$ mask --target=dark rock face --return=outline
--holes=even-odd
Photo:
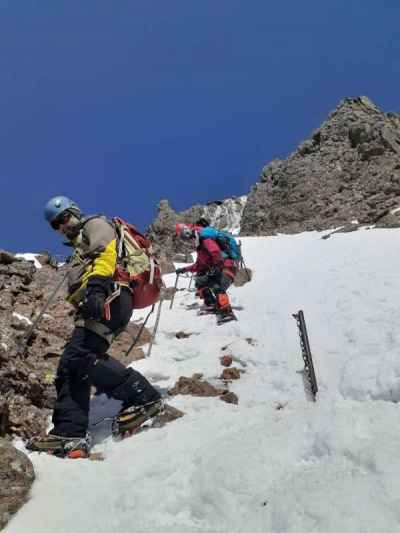
[[[155,253],[160,260],[163,266],[163,273],[175,271],[171,260],[186,262],[191,262],[191,256],[192,248],[190,244],[177,237],[175,231],[175,225],[179,222],[194,222],[194,220],[182,220],[180,216],[171,208],[167,200],[161,200],[158,206],[158,214],[154,221],[149,227],[147,231],[147,237],[152,241]]]
[[[28,493],[34,479],[34,472],[33,467],[28,457],[21,452],[15,449],[10,442],[5,439],[0,438],[0,531],[4,527],[12,516],[21,506],[27,499]]]
[[[243,212],[241,231],[242,235],[265,235],[280,232],[293,233],[308,230],[320,230],[351,223],[355,219],[359,224],[379,223],[384,226],[400,226],[400,217],[389,212],[400,204],[400,115],[382,112],[366,97],[343,100],[338,107],[312,136],[298,147],[297,151],[286,160],[274,160],[263,169],[260,181],[252,189]]]

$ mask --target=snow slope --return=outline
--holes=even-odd
[[[31,454],[37,474],[29,502],[6,527],[6,533],[88,533],[137,533],[262,532],[285,533],[371,533],[400,531],[400,414],[397,402],[400,398],[400,332],[399,229],[336,234],[326,241],[314,232],[299,235],[242,239],[246,262],[255,271],[252,283],[230,291],[234,305],[243,306],[237,322],[217,327],[213,316],[197,317],[196,310],[185,308],[194,302],[193,292],[178,291],[172,311],[165,302],[157,342],[149,359],[137,362],[135,366],[164,391],[181,376],[202,372],[207,379],[216,381],[221,371],[219,357],[227,352],[234,356],[236,366],[246,371],[230,388],[239,395],[239,406],[226,404],[215,398],[174,397],[169,403],[185,411],[186,416],[161,429],[154,429],[117,444],[106,438],[95,447],[106,454],[105,462],[59,460],[45,455]],[[291,314],[304,309],[320,392],[316,404],[306,397],[301,372],[303,366],[296,324]],[[175,332],[182,330],[193,333],[188,339],[176,339]],[[173,285],[174,275],[167,277],[167,283]],[[95,405],[93,417],[101,406]]]

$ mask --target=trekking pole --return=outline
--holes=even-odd
[[[64,275],[51,294],[46,303],[43,307],[37,318],[36,318],[28,331],[24,340],[23,347],[25,349],[32,335],[34,330],[42,318],[44,314],[52,302],[64,283],[70,271],[71,266],[69,264]],[[82,264],[86,264],[104,250],[104,246],[100,245],[99,247],[82,255],[81,258],[85,262]]]
[[[179,274],[176,274],[176,278],[174,288],[174,292],[173,292],[170,304],[169,309],[172,309],[174,301],[175,294],[177,290],[177,286],[179,277]]]
[[[161,307],[163,302],[163,298],[164,296],[162,292],[161,294],[157,312],[156,319],[151,339],[148,350],[146,356],[147,359],[150,356],[152,348],[156,335],[160,319],[161,313]]]
[[[190,290],[192,284],[193,278],[193,272],[190,278],[189,287],[188,285],[188,290]]]
[[[150,316],[153,312],[155,307],[155,304],[153,304],[151,309],[141,326],[137,334],[129,348],[125,354],[125,357],[127,357],[139,340],[147,322]]]
[[[24,349],[29,341],[36,327],[42,318],[44,314],[52,302],[64,283],[67,277],[69,272],[69,267],[60,281],[56,286],[45,304],[37,317],[32,324],[28,331],[24,340]]]

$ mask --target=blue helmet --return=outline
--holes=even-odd
[[[47,203],[44,210],[44,215],[46,220],[50,223],[56,219],[60,214],[67,210],[75,214],[79,215],[81,212],[77,204],[67,197],[63,196],[57,196],[50,199]]]

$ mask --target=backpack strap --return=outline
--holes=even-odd
[[[124,227],[122,224],[118,226],[117,234],[118,232],[118,243],[117,256],[119,262],[122,258],[123,256],[123,252],[124,232]]]
[[[152,256],[149,257],[150,265],[150,270],[149,283],[152,284],[154,283],[155,271],[155,264],[154,257]]]

